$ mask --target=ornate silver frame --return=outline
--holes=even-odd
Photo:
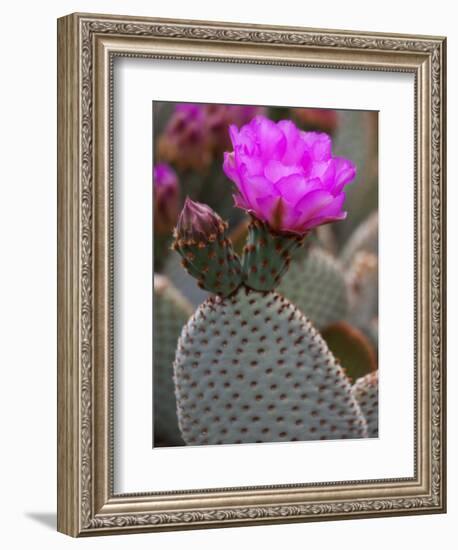
[[[398,35],[130,17],[74,14],[58,20],[58,250],[58,530],[73,536],[336,519],[445,512],[445,63],[445,39],[440,37]],[[112,61],[115,56],[305,66],[412,72],[415,76],[416,195],[415,200],[416,304],[415,477],[404,479],[258,487],[127,495],[112,494],[112,366],[111,289],[112,261],[111,238],[111,79]]]

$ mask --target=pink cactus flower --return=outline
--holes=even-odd
[[[302,235],[320,225],[345,218],[347,213],[342,210],[345,197],[344,186],[352,182],[356,174],[356,167],[351,160],[332,156],[332,140],[327,134],[301,131],[289,119],[276,123],[262,116],[257,116],[238,130],[235,125],[231,125],[229,130],[234,152],[225,152],[223,168],[227,176],[236,184],[237,192],[234,197],[236,206],[249,212],[258,219],[267,223],[274,232],[287,233]]]

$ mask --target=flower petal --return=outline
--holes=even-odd
[[[306,195],[297,203],[296,208],[298,215],[296,225],[300,227],[305,226],[308,221],[320,215],[321,210],[330,204],[331,204],[334,199],[333,195],[326,191],[321,189],[312,191]]]
[[[321,187],[320,180],[316,179],[310,180],[299,174],[292,174],[292,175],[281,178],[274,186],[278,193],[292,206],[296,206],[303,197],[312,190],[317,189]]]
[[[246,202],[251,208],[256,206],[258,197],[263,197],[267,195],[278,195],[270,182],[263,176],[251,176],[245,173],[242,173],[241,182],[239,189]]]
[[[235,183],[239,188],[240,184],[240,179],[238,171],[234,153],[224,152],[223,170],[227,177]]]
[[[275,183],[283,178],[287,177],[293,174],[299,175],[300,170],[298,167],[284,164],[278,160],[271,160],[265,166],[264,170],[264,174],[271,182]]]
[[[262,158],[267,162],[272,159],[281,159],[286,146],[286,141],[283,133],[273,121],[262,116],[258,116],[252,121],[255,123],[258,141]]]
[[[287,210],[282,197],[278,196],[269,195],[264,197],[258,197],[257,202],[258,208],[262,216],[262,220],[267,222],[274,231],[281,231],[283,228],[284,216]]]
[[[278,126],[283,133],[286,141],[285,151],[281,160],[284,165],[299,165],[308,145],[301,138],[301,134],[297,127],[290,120],[283,120],[278,122]]]
[[[234,201],[234,205],[239,208],[246,210],[250,210],[250,209],[249,205],[245,202],[244,198],[239,194],[234,194],[233,197]]]
[[[331,159],[332,149],[332,142],[330,136],[324,133],[314,132],[302,132],[302,138],[306,144],[307,148],[310,152],[314,161],[323,161]]]
[[[333,159],[333,163],[335,166],[335,172],[336,170],[334,193],[340,193],[345,185],[351,183],[354,179],[356,175],[356,167],[353,162],[347,159],[341,157],[337,157]]]
[[[256,155],[252,155],[248,154],[244,146],[237,146],[234,150],[235,159],[237,164],[245,167],[245,172],[251,175],[256,175],[260,176],[264,175],[264,171],[265,163],[261,157]]]
[[[305,229],[310,229],[317,226],[334,221],[345,219],[347,214],[346,212],[342,210],[345,199],[346,198],[345,193],[342,193],[333,199],[333,201],[319,211],[319,215],[308,220],[304,226]]]

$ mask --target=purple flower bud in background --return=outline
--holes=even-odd
[[[178,215],[180,203],[180,193],[178,179],[174,170],[169,165],[161,163],[154,166],[153,171],[153,182],[154,190],[153,194],[154,204],[154,229],[159,234],[169,233],[175,225]]]
[[[158,156],[164,161],[175,164],[178,168],[184,170],[193,169],[203,171],[208,168],[213,159],[227,149],[230,145],[228,130],[230,124],[243,125],[256,115],[264,112],[264,107],[231,105],[183,103],[176,105],[175,110],[171,116],[163,133],[158,140]]]
[[[207,168],[211,161],[211,154],[210,137],[206,128],[206,120],[204,111],[201,105],[189,103],[176,104],[175,110],[171,116],[162,135],[158,138],[158,156],[161,160],[172,163],[182,170],[194,169],[201,170]]]
[[[177,223],[174,235],[177,240],[191,241],[195,244],[213,242],[217,236],[225,231],[226,225],[217,213],[205,204],[194,201],[187,197]]]
[[[231,144],[228,130],[230,125],[234,124],[239,127],[250,121],[254,117],[265,113],[264,107],[246,105],[230,105],[208,104],[205,109],[207,126],[215,154],[224,152]]]
[[[301,126],[308,130],[322,131],[333,135],[339,124],[339,115],[337,111],[330,109],[306,108],[293,108],[292,111],[294,117]]]
[[[234,197],[236,206],[246,210],[258,219],[267,223],[274,232],[292,233],[301,235],[322,224],[344,219],[346,215],[342,208],[345,198],[344,187],[354,179],[356,174],[356,167],[350,160],[332,156],[332,140],[327,134],[301,131],[290,120],[283,120],[277,123],[259,115],[239,130],[234,124],[230,128],[230,135],[234,151],[225,154],[223,167],[226,174],[235,184],[238,191]]]

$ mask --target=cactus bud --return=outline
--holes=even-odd
[[[182,265],[192,276],[196,278],[200,287],[221,296],[226,297],[237,289],[242,281],[240,261],[226,235],[227,225],[209,206],[191,200],[187,198],[174,232],[175,239],[173,247],[183,258]]]
[[[214,241],[219,234],[223,234],[226,228],[226,224],[222,220],[210,207],[204,204],[193,201],[188,197],[185,202],[183,209],[179,217],[176,229],[176,236],[185,241],[194,241],[197,243],[205,243],[209,240]]]

